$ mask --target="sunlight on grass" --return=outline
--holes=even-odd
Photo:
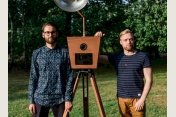
[[[161,59],[154,60],[152,61],[153,65],[153,85],[151,90],[148,96],[146,101],[146,105],[147,111],[146,110],[147,117],[166,117],[167,115],[167,67],[166,57]],[[28,90],[29,72],[25,73],[21,71],[11,71],[13,72],[9,72],[8,89],[8,117],[31,117],[31,113],[30,115],[28,108],[29,104],[28,95]],[[115,71],[113,67],[109,66],[104,68],[101,67],[95,70],[94,69],[96,81],[103,105],[104,110],[106,114],[106,117],[119,117],[119,112],[117,103],[116,92],[116,88],[117,80]],[[81,77],[75,94],[75,96],[73,102],[73,108],[71,112],[70,113],[70,117],[83,117],[83,105],[82,80]],[[89,116],[92,117],[98,117],[100,116],[97,104],[93,90],[89,79],[89,84],[88,88],[89,88],[88,94],[89,102]],[[52,113],[50,110],[49,117],[53,117]]]

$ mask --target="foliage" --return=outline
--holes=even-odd
[[[100,54],[102,54],[118,52],[122,49],[119,43],[119,33],[123,30],[127,28],[131,29],[135,34],[137,41],[136,45],[137,49],[142,50],[149,53],[158,52],[167,52],[167,22],[167,14],[166,10],[167,5],[167,1],[162,0],[162,2],[150,0],[141,1],[135,0],[89,0],[86,6],[82,9],[80,11],[85,18],[86,23],[86,36],[92,36],[98,31],[102,31],[105,35],[101,40]],[[67,47],[67,36],[82,36],[82,17],[76,12],[67,12],[57,7],[54,1],[41,0],[37,1],[31,0],[9,0],[8,6],[9,20],[8,24],[9,44],[9,50],[10,58],[15,60],[15,62],[20,61],[27,62],[30,67],[30,60],[33,50],[38,48],[44,45],[45,43],[41,36],[41,28],[43,24],[48,21],[53,21],[58,25],[60,32],[60,37],[58,41],[59,45]]]
[[[117,2],[115,1],[109,1],[107,2],[101,2],[103,3],[95,2],[90,2],[88,6],[83,9],[83,15],[84,13],[86,17],[87,15],[87,31],[88,35],[93,35],[98,31],[102,31],[105,35],[101,42],[101,47],[100,49],[101,53],[110,53],[120,51],[120,47],[118,37],[119,33],[125,26],[123,22],[125,19],[123,8],[124,7],[118,4],[114,4]]]
[[[137,39],[137,44],[136,42],[137,49],[141,50],[145,50],[149,48],[156,49],[160,52],[166,52],[167,50],[167,3],[166,1],[162,2],[150,0],[148,0],[144,1],[136,2],[130,5],[128,9],[125,10],[125,13],[128,17],[129,18],[124,21],[126,25],[133,29],[135,36]],[[156,50],[151,50],[154,51]]]

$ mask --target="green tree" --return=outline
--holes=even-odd
[[[147,52],[152,54],[154,50],[156,56],[160,52],[166,52],[167,48],[166,44],[167,42],[166,36],[167,34],[167,23],[166,25],[167,16],[166,11],[167,1],[164,0],[160,1],[155,1],[149,0],[145,1],[131,0],[89,0],[86,6],[82,9],[80,11],[85,18],[86,24],[85,22],[86,36],[92,36],[98,31],[102,31],[105,35],[101,40],[100,53],[113,53],[121,50],[122,49],[119,43],[119,33],[126,28],[130,28],[134,32],[137,39],[136,48]],[[10,57],[9,66],[13,66],[13,62],[21,68],[26,70],[30,65],[30,61],[33,50],[40,47],[44,45],[45,43],[41,35],[41,28],[43,24],[48,21],[53,21],[58,25],[60,32],[59,44],[63,46],[67,46],[67,36],[82,36],[82,21],[82,17],[76,12],[68,12],[58,8],[54,1],[41,0],[37,1],[31,0],[9,0],[8,6],[9,26],[8,33],[9,31],[9,53]]]
[[[48,9],[56,5],[52,2],[47,2],[46,0],[42,1],[18,0],[9,0],[8,8],[9,12],[9,50],[10,60],[9,65],[11,69],[13,66],[13,62],[21,68],[25,70],[29,67],[30,63],[30,58],[33,50],[41,45],[45,41],[41,40],[41,28],[43,21],[43,17],[46,17]]]
[[[167,50],[167,3],[166,1],[162,1],[162,2],[157,0],[155,1],[151,0],[147,0],[145,1],[136,2],[133,4],[131,4],[129,8],[125,10],[125,14],[129,17],[123,22],[125,23],[127,27],[131,28],[135,34],[136,40],[137,38],[136,47],[137,49],[142,50],[146,52],[150,55],[154,55],[156,58],[159,57],[159,52],[166,52]]]

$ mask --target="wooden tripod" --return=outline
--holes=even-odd
[[[82,76],[83,80],[83,99],[84,113],[84,117],[89,117],[88,101],[88,76],[90,76],[90,79],[91,83],[94,93],[98,107],[99,111],[101,117],[106,117],[105,113],[101,99],[98,89],[94,74],[93,70],[79,70],[76,75],[76,78],[73,90],[73,94],[72,97],[73,95],[73,99],[77,88],[80,77]],[[65,110],[63,117],[67,117],[68,116],[68,112],[66,111]],[[84,77],[86,77],[86,83],[85,83],[84,79],[85,81]],[[86,92],[85,89],[85,85],[86,87]]]

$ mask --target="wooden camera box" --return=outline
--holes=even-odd
[[[98,60],[99,51],[100,41],[100,37],[87,36],[85,37],[67,37],[67,41],[69,52],[71,64],[72,69],[95,69],[97,68]]]

